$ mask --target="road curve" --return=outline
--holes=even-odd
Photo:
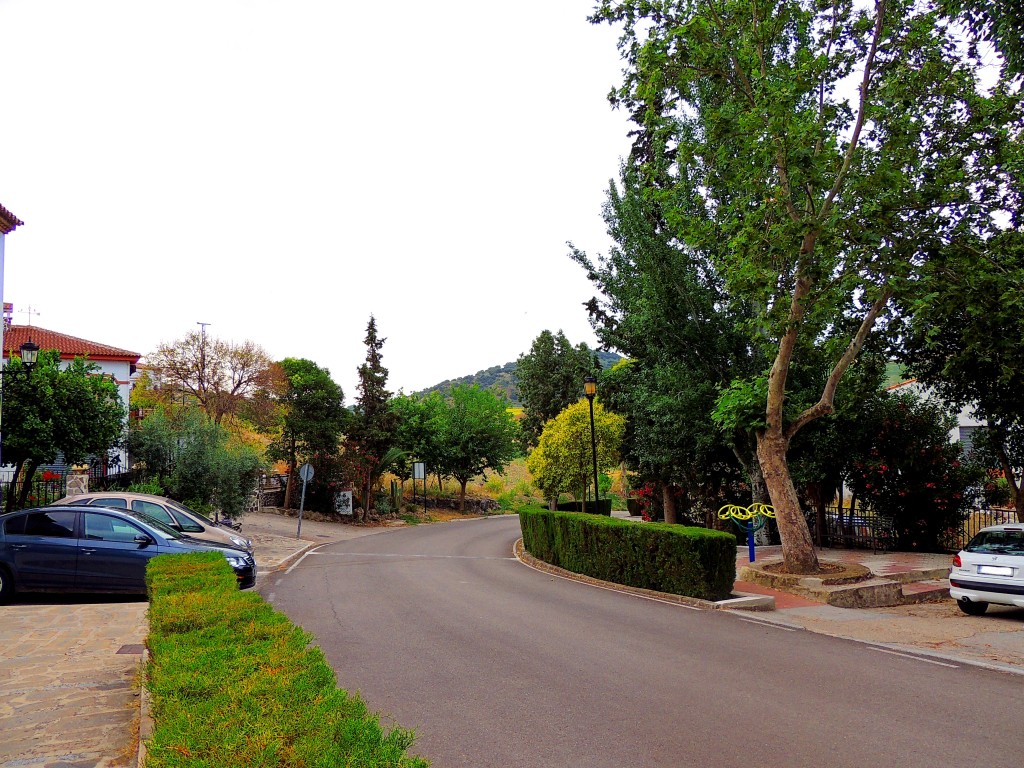
[[[272,604],[314,635],[345,689],[360,692],[371,708],[418,733],[414,751],[427,757],[434,768],[625,768],[657,766],[828,768],[883,766],[932,768],[938,765],[1018,766],[1024,745],[1018,721],[1024,706],[1024,687],[1015,676],[888,653],[863,644],[758,623],[754,615],[693,610],[550,576],[525,567],[512,557],[512,546],[520,534],[517,517],[506,516],[394,530],[323,547],[260,587]]]

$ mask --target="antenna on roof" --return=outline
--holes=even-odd
[[[19,313],[28,314],[28,319],[27,324],[30,328],[32,325],[32,316],[41,314],[36,310],[35,310],[29,305],[27,309],[23,310],[18,310]]]

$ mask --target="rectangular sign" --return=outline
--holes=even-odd
[[[425,479],[425,466],[424,462],[414,462],[413,467],[413,479],[417,480],[421,480]]]
[[[335,497],[335,512],[339,514],[351,516],[353,514],[352,501],[352,491],[339,491]]]

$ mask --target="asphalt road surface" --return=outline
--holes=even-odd
[[[512,547],[520,533],[517,517],[510,516],[398,529],[322,547],[260,587],[270,602],[314,635],[336,672],[340,686],[361,696],[388,721],[417,731],[413,752],[427,756],[434,768],[585,768],[666,766],[815,768],[951,766],[1019,767],[1024,756],[1024,689],[1020,677],[890,652],[864,644],[758,623],[756,615],[698,610],[603,589],[533,571],[512,558]]]

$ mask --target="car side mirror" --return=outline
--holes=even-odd
[[[154,543],[154,540],[149,536],[145,534],[140,533],[135,536],[133,540],[136,543],[143,546],[146,546]]]

